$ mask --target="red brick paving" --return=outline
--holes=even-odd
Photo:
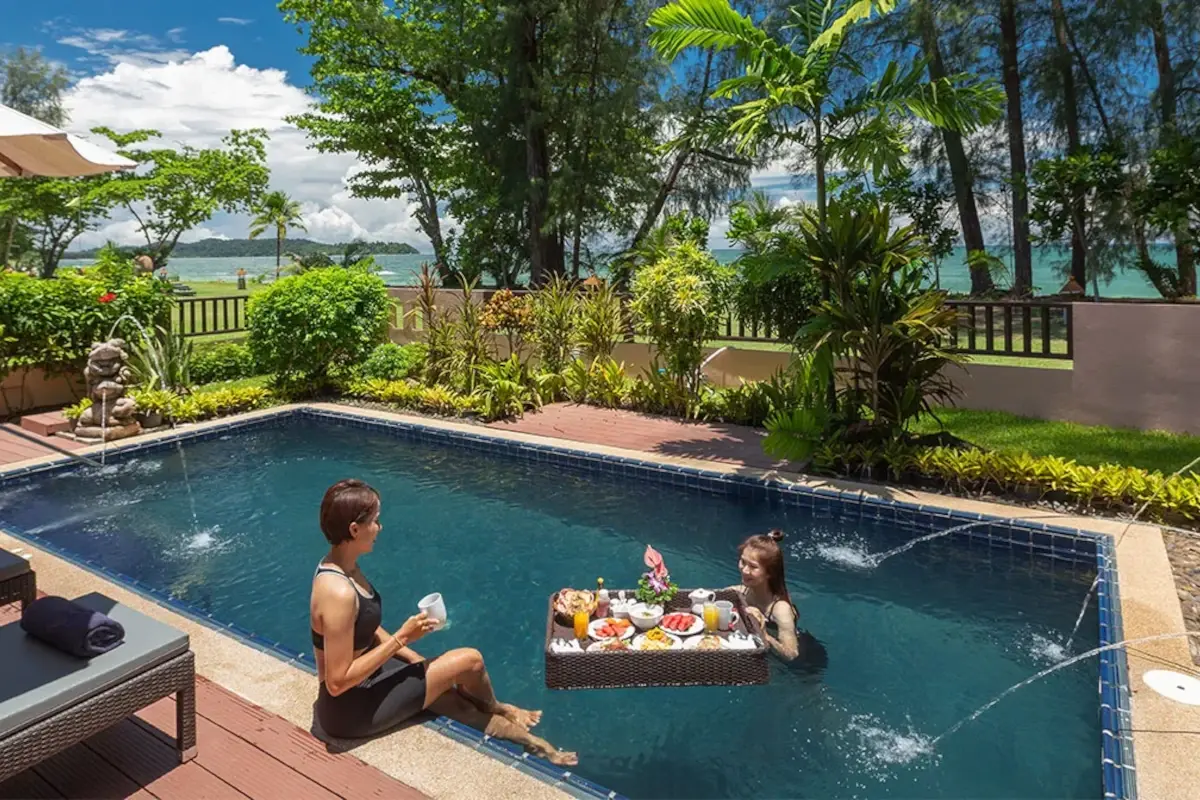
[[[57,455],[54,451],[12,434],[9,430],[20,430],[18,425],[11,423],[0,425],[0,466],[32,458]],[[76,450],[83,448],[85,444],[70,439],[54,436],[56,437],[42,437],[49,443],[63,449]],[[21,432],[27,435],[37,436],[27,431]]]
[[[536,413],[528,413],[520,419],[491,423],[493,428],[674,456],[737,464],[766,469],[781,466],[762,451],[763,430],[737,425],[688,422],[627,411],[564,403],[547,405]]]
[[[97,735],[0,784],[0,798],[137,798],[141,800],[190,800],[201,798],[316,800],[322,798],[390,798],[414,800],[425,796],[347,753],[334,754],[309,733],[197,675],[197,757],[180,766],[174,746],[175,714],[173,697],[165,698]],[[19,605],[0,606],[0,624],[17,624]]]

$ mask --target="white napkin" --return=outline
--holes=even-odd
[[[553,653],[570,653],[574,652],[579,653],[585,652],[578,640],[572,640],[556,639],[551,642],[550,648]]]
[[[758,645],[754,638],[748,636],[743,633],[737,632],[727,638],[727,645],[732,649],[755,649]]]

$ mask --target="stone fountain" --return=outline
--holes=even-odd
[[[93,344],[84,373],[92,405],[83,411],[78,420],[74,433],[78,438],[112,441],[139,434],[142,427],[134,417],[137,410],[136,402],[125,394],[132,375],[125,362],[128,358],[125,340],[115,338],[104,342]]]

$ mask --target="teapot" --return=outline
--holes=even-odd
[[[693,612],[698,614],[702,613],[703,606],[707,603],[714,602],[716,594],[713,590],[697,589],[688,594],[692,606]]]

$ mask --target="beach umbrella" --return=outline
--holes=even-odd
[[[0,177],[77,177],[135,168],[136,162],[99,147],[6,106],[0,105]]]

